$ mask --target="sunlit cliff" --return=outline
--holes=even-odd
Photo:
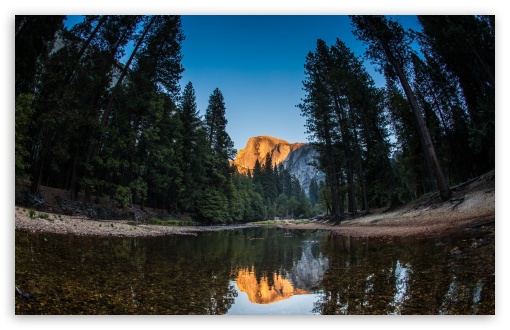
[[[263,165],[265,163],[267,153],[272,155],[273,166],[282,163],[285,168],[298,179],[303,189],[308,193],[308,188],[312,179],[314,179],[318,182],[324,178],[323,174],[310,164],[314,161],[317,154],[315,150],[307,143],[291,143],[285,140],[265,135],[254,137],[249,138],[245,148],[239,151],[236,157],[232,162],[237,168],[240,173],[247,173],[248,169],[252,171],[257,160]]]

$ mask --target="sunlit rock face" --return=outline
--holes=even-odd
[[[298,179],[303,189],[308,193],[309,186],[312,179],[314,179],[318,182],[324,179],[324,174],[316,169],[311,163],[315,160],[314,158],[317,154],[313,147],[305,143],[290,143],[284,140],[269,136],[263,135],[249,138],[246,147],[239,151],[233,163],[237,168],[240,173],[245,173],[249,170],[253,171],[257,159],[263,165],[265,162],[268,151],[272,156],[273,166],[282,163],[285,168]]]
[[[294,295],[310,293],[308,291],[297,288],[294,287],[289,280],[274,273],[267,276],[272,276],[272,281],[273,285],[270,285],[269,278],[265,276],[258,280],[257,279],[254,272],[247,269],[243,269],[238,272],[236,280],[237,285],[240,291],[245,292],[248,296],[250,302],[260,304],[268,304],[287,299]]]

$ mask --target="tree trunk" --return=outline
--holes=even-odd
[[[359,145],[359,141],[356,129],[354,129],[354,137],[355,141],[354,142],[356,146],[356,155],[358,159],[359,165],[359,174],[358,174],[362,189],[363,204],[363,208],[365,212],[365,214],[368,214],[370,210],[368,202],[366,185],[364,175],[364,171],[362,162],[361,151]]]
[[[350,140],[349,126],[345,122],[346,120],[342,114],[342,111],[340,107],[340,102],[338,98],[338,94],[335,94],[333,98],[334,100],[335,112],[337,116],[340,130],[343,142],[343,148],[345,153],[347,166],[346,173],[347,178],[348,206],[348,210],[352,215],[356,215],[357,211],[354,184],[353,176],[352,153],[350,149],[351,145]]]
[[[103,114],[101,122],[101,126],[104,127],[109,116],[113,102],[115,98],[119,92],[122,82],[128,71],[131,63],[137,52],[145,37],[149,31],[157,16],[153,16],[151,20],[147,26],[132,52],[126,64],[123,69],[119,78],[117,82],[111,97],[110,96],[109,102]]]
[[[401,84],[411,107],[416,124],[422,147],[424,152],[430,161],[430,165],[435,176],[437,185],[439,189],[441,200],[445,201],[451,198],[451,191],[441,167],[429,132],[420,109],[418,103],[406,77],[401,67],[396,59],[391,52],[387,44],[380,42],[389,61],[395,70]]]
[[[42,140],[40,149],[39,156],[35,159],[32,172],[32,179],[31,186],[30,190],[32,194],[38,194],[41,182],[44,165],[46,158],[47,151],[49,148],[50,134],[47,129]]]
[[[328,196],[325,195],[325,191],[323,189],[322,193],[323,191],[323,198],[326,205],[326,211],[327,213],[325,214],[332,214],[331,209],[331,208],[326,197]],[[288,214],[287,215],[288,217]]]
[[[77,198],[76,176],[77,169],[79,162],[79,157],[80,151],[78,147],[75,152],[75,156],[74,157],[70,183],[71,200],[76,200]]]
[[[108,16],[104,15],[103,15],[96,26],[87,39],[83,44],[80,50],[77,55],[77,61],[79,62],[86,50],[90,44],[90,43],[94,38],[102,25],[106,20]],[[70,82],[75,71],[76,70],[72,70],[72,71],[68,73],[64,81],[67,86]]]

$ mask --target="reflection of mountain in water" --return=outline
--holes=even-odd
[[[313,256],[312,249],[313,241],[305,241],[305,247],[299,260],[295,261],[292,270],[287,274],[295,286],[307,290],[311,290],[319,284],[329,266],[329,260],[321,254],[316,257]]]
[[[247,268],[239,270],[236,280],[239,291],[246,292],[251,303],[266,304],[272,303],[290,298],[291,296],[301,294],[307,294],[308,292],[294,287],[289,280],[286,279],[282,276],[275,273],[271,274],[272,281],[266,276],[263,276],[258,282],[254,270],[250,271]],[[271,286],[268,284],[271,282],[275,283]]]
[[[305,294],[309,294],[311,289],[315,287],[320,283],[329,264],[328,259],[319,254],[319,257],[314,257],[312,251],[312,245],[315,243],[309,240],[305,245],[299,260],[294,261],[292,270],[288,271],[286,276],[279,275],[275,272],[269,275],[262,276],[258,281],[253,266],[251,270],[245,268],[238,271],[236,279],[237,285],[240,291],[245,292],[252,303],[264,304],[268,304],[290,298],[294,295]]]

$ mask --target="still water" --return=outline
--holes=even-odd
[[[495,314],[495,238],[493,225],[464,231],[444,237],[423,239],[374,239],[346,237],[319,231],[288,230],[264,227],[201,233],[196,236],[173,236],[154,238],[118,238],[84,237],[31,233],[16,231],[15,268],[15,285],[32,296],[27,299],[16,294],[15,314],[175,314],[188,315],[245,314]]]

